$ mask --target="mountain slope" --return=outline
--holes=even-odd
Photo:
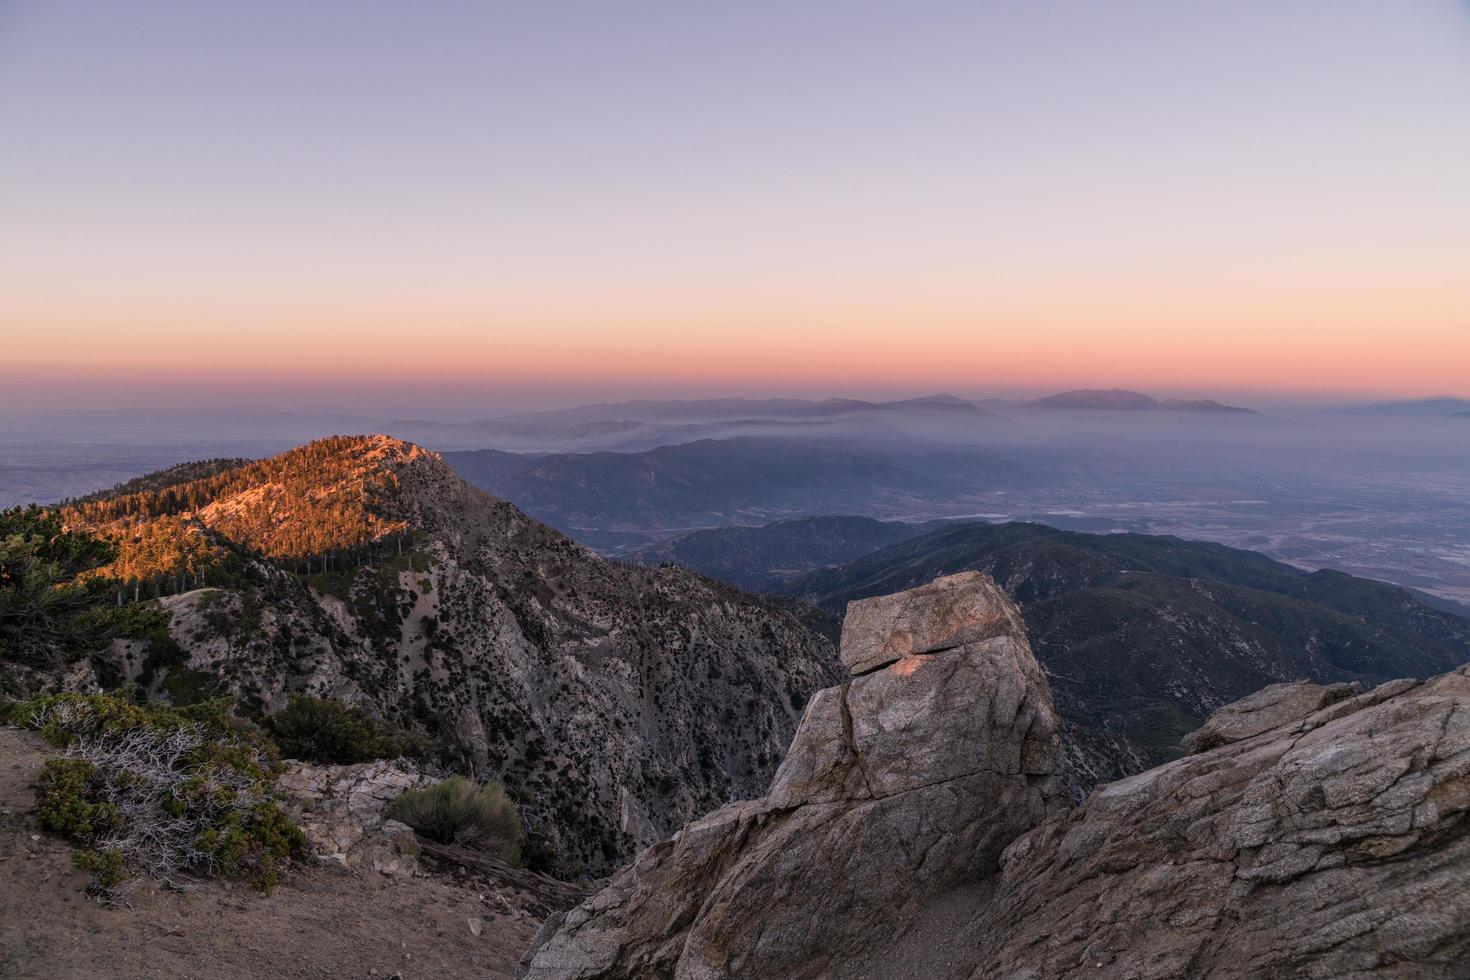
[[[197,481],[72,507],[66,519],[120,541],[124,561],[172,613],[170,632],[182,653],[118,643],[100,668],[105,680],[137,683],[154,695],[187,698],[227,691],[264,710],[278,709],[293,690],[338,697],[423,729],[458,752],[475,774],[504,780],[530,816],[576,858],[597,870],[616,866],[693,814],[764,786],[778,762],[808,694],[833,677],[832,646],[771,605],[678,568],[651,569],[612,564],[460,479],[436,455],[409,444],[378,436],[335,438]]]
[[[1066,532],[1035,524],[953,525],[865,556],[842,568],[813,572],[785,589],[839,615],[848,601],[910,588],[944,574],[974,569],[989,573],[1020,603],[1037,656],[1049,672],[1059,713],[1074,730],[1069,765],[1080,785],[1118,777],[1174,756],[1178,739],[1211,710],[1272,682],[1298,679],[1377,682],[1404,676],[1426,677],[1470,661],[1470,621],[1426,606],[1395,587],[1330,571],[1307,573],[1257,554],[1208,543],[1132,534],[1100,535]]]

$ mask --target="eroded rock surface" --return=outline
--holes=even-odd
[[[1198,752],[1239,741],[1294,722],[1330,704],[1361,693],[1361,685],[1354,683],[1322,685],[1299,681],[1270,685],[1211,714],[1199,729],[1185,736],[1181,743],[1188,752]]]
[[[1470,977],[1470,765],[1470,667],[1425,683],[1397,682],[1328,706],[1270,730],[1103,787],[1081,808],[1021,838],[1006,851],[1001,885],[974,932],[974,977],[1228,977],[1297,976]]]
[[[1008,627],[972,641],[966,623],[1009,620],[989,581],[973,574],[942,579],[921,590],[853,604],[858,626],[844,633],[844,664],[881,666],[815,696],[767,797],[724,807],[645,852],[601,893],[544,928],[521,970],[529,978],[916,977],[1027,980],[1058,977],[1470,977],[1470,666],[1427,682],[1395,681],[1362,693],[1347,685],[1278,684],[1217,712],[1189,741],[1195,754],[1096,790],[1083,806],[1069,811],[1057,792],[1058,751],[1049,691],[1021,632]]]

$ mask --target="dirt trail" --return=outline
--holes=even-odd
[[[292,871],[272,894],[264,897],[244,886],[212,883],[190,894],[166,891],[146,879],[131,892],[129,908],[102,908],[85,895],[86,876],[72,868],[69,846],[35,828],[32,782],[50,748],[34,734],[0,726],[0,978],[117,978],[317,978],[322,977],[509,978],[540,923],[532,915],[507,916],[493,894],[485,896],[445,875],[393,880],[372,872],[337,872],[314,868]]]

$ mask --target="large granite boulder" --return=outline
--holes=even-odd
[[[1047,686],[1005,599],[987,579],[973,574],[944,578],[913,592],[852,604],[842,660],[859,675],[814,697],[767,797],[724,807],[647,851],[584,905],[549,921],[522,965],[522,977],[585,978],[909,977],[1026,980],[1053,978],[1470,977],[1470,666],[1429,681],[1397,680],[1363,693],[1347,685],[1279,684],[1216,712],[1188,742],[1193,755],[1097,789],[1082,806],[1069,810],[1056,791],[1058,752]]]
[[[528,977],[820,977],[875,954],[901,924],[921,914],[926,900],[968,880],[992,875],[1003,847],[1061,806],[1056,723],[1044,677],[1029,648],[1020,617],[1005,594],[977,572],[946,577],[915,591],[851,604],[857,625],[843,631],[843,661],[860,676],[818,693],[808,705],[790,750],[765,799],[727,805],[645,852],[601,893],[545,927],[523,972]]]

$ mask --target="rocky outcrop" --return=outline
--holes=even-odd
[[[1470,689],[1470,667],[1427,682],[1397,681],[1287,720],[1281,725],[1101,788],[1081,808],[1017,840],[1006,852],[997,894],[969,932],[973,977],[1222,977],[1297,976],[1470,977]]]
[[[1060,806],[1056,721],[1043,675],[1032,656],[1015,607],[989,580],[970,572],[945,578],[914,592],[855,603],[843,635],[842,658],[859,676],[815,695],[766,798],[727,806],[645,852],[602,893],[548,926],[525,970],[528,977],[799,977],[828,975],[890,943],[896,925],[921,915],[926,901],[962,883],[991,873],[1004,846]]]
[[[315,765],[291,762],[277,780],[276,789],[288,813],[304,833],[307,847],[320,865],[342,869],[361,868],[393,876],[411,876],[418,868],[418,846],[412,829],[387,817],[388,806],[401,793],[433,782],[410,761],[399,759],[349,765]]]
[[[1216,712],[1190,741],[1193,754],[1097,790],[1076,810],[1059,801],[1054,773],[1060,763],[1048,690],[1021,633],[987,626],[987,638],[933,650],[927,637],[967,637],[980,622],[1005,623],[1016,611],[988,579],[971,574],[853,608],[844,637],[844,663],[879,667],[815,696],[768,797],[719,810],[645,853],[598,895],[545,927],[523,964],[522,976],[534,978],[916,977],[1025,980],[1059,977],[1468,977],[1470,964],[1470,666],[1426,682],[1397,680],[1363,693],[1348,685],[1279,684]]]

